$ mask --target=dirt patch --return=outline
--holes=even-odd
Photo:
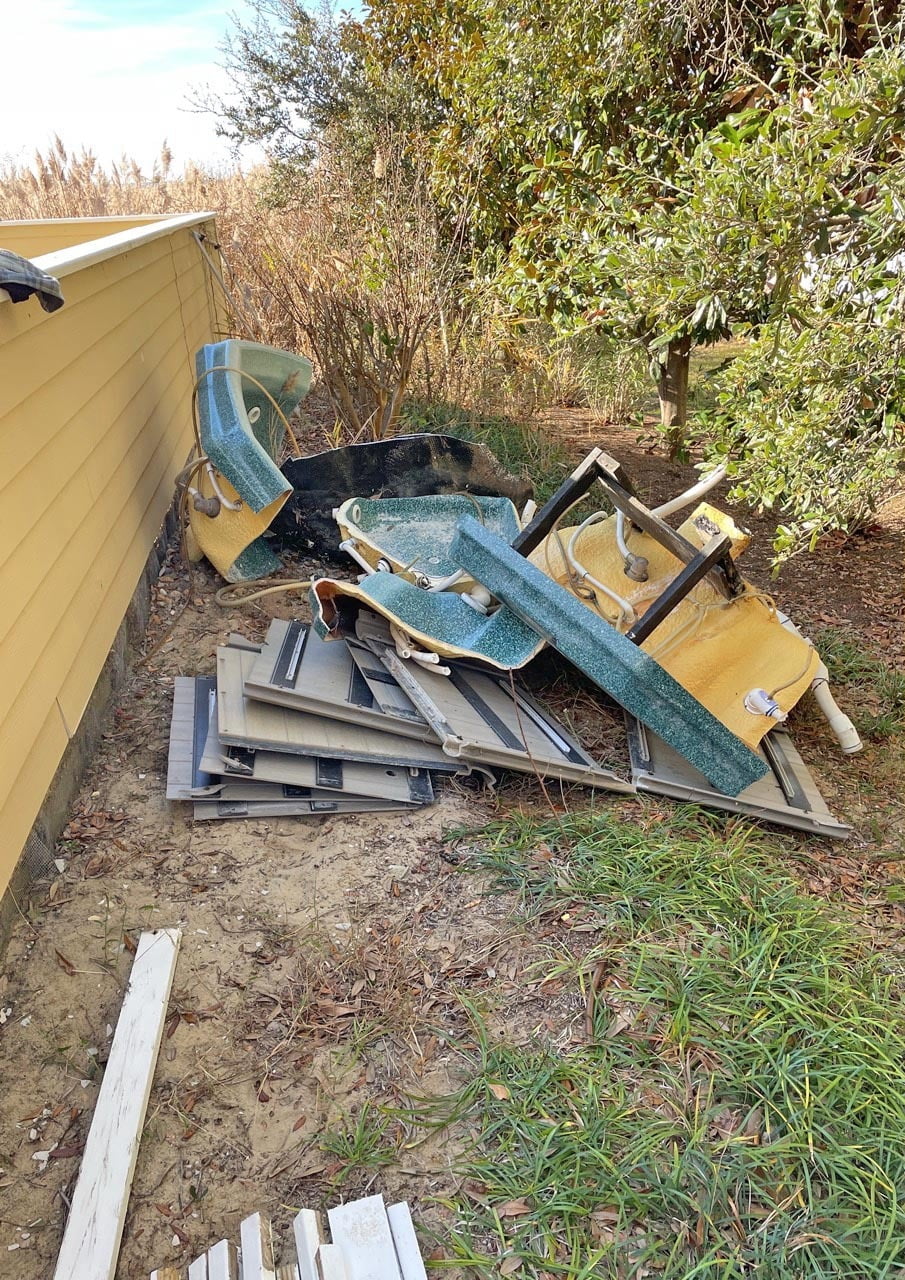
[[[524,937],[512,897],[482,897],[480,881],[460,874],[443,830],[478,824],[501,811],[535,813],[588,803],[587,792],[543,792],[531,778],[510,778],[495,795],[446,785],[435,808],[416,814],[189,824],[186,807],[165,801],[167,738],[174,675],[214,672],[214,647],[232,630],[261,640],[271,617],[308,616],[300,595],[270,596],[248,610],[222,610],[212,600],[218,581],[203,569],[196,573],[191,601],[157,655],[134,671],[57,852],[66,868],[15,932],[0,979],[0,1078],[5,1086],[0,1131],[0,1277],[34,1280],[50,1275],[138,934],[145,926],[179,926],[184,940],[127,1219],[118,1276],[144,1278],[153,1266],[183,1265],[255,1209],[270,1212],[281,1230],[298,1206],[319,1207],[374,1190],[410,1201],[427,1244],[452,1225],[447,1200],[461,1185],[455,1164],[468,1135],[467,1119],[452,1138],[410,1127],[394,1107],[413,1097],[443,1097],[463,1084],[461,1051],[474,1045],[470,1004],[507,1038],[525,1042],[538,1035],[565,1046],[583,1035],[584,1006],[569,988],[543,983],[533,968],[544,939]],[[856,761],[843,761],[805,706],[795,723],[796,739],[835,807],[857,825],[857,839],[843,849],[817,841],[788,841],[789,857],[813,892],[850,901],[881,941],[901,943],[902,911],[888,892],[901,831],[900,752],[876,742]],[[875,647],[901,657],[901,566],[905,511],[893,506],[864,543],[826,544],[771,582],[767,573],[770,521],[740,512],[756,535],[744,569],[806,625],[849,625]],[[606,765],[625,767],[621,717],[558,659],[546,654],[528,677]],[[646,500],[663,499],[689,483],[695,473],[644,452],[629,432],[600,428],[576,413],[558,416],[556,427],[578,455],[600,442],[624,462]],[[174,555],[155,592],[151,643],[171,624],[189,589]],[[598,798],[622,815],[656,816],[657,804]],[[313,565],[299,562],[285,576],[307,576]]]

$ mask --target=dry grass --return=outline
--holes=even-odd
[[[437,227],[425,181],[394,161],[371,181],[344,172],[340,164],[322,168],[296,189],[291,201],[275,208],[268,169],[216,173],[191,164],[180,177],[172,174],[172,158],[165,145],[149,173],[127,156],[107,170],[89,150],[71,154],[58,137],[49,152],[36,154],[31,166],[13,166],[0,173],[0,220],[179,213],[208,210],[215,213],[226,279],[234,300],[228,326],[233,334],[310,356],[322,380],[335,421],[325,424],[325,442],[333,445],[394,432],[404,396],[526,418],[550,404],[582,405],[603,418],[623,417],[638,401],[639,372],[630,358],[616,356],[597,340],[563,344],[540,326],[518,325],[470,280],[455,239]],[[387,145],[387,156],[399,155],[399,148]]]

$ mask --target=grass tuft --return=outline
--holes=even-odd
[[[447,1204],[456,1216],[447,1265],[466,1265],[476,1276],[589,1277],[881,1277],[905,1265],[905,1032],[897,980],[850,924],[803,896],[795,882],[777,870],[764,839],[741,825],[725,830],[687,813],[636,824],[581,814],[546,823],[502,822],[485,830],[474,847],[471,865],[493,872],[499,889],[518,890],[541,935],[552,930],[544,981],[582,992],[587,1003],[586,1031],[563,1050],[543,1041],[526,1048],[506,1044],[479,1026],[470,1084],[450,1104],[453,1115],[467,1114],[476,1135],[463,1195]]]

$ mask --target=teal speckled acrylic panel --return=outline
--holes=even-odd
[[[335,600],[341,616],[346,601],[356,610],[356,596],[365,596],[365,603],[416,637],[427,637],[505,670],[522,667],[545,646],[541,636],[505,606],[489,616],[481,614],[452,592],[429,592],[394,574],[379,572],[367,577],[349,593],[350,584],[335,580],[321,579],[314,582],[310,595],[315,628],[323,636],[335,631],[324,619],[324,610],[336,607],[331,602]]]
[[[658,663],[474,519],[467,516],[462,519],[451,549],[454,558],[491,592],[612,697],[695,766],[716,788],[733,797],[767,773],[766,764],[676,681]]]
[[[460,494],[438,494],[412,498],[356,499],[345,502],[338,513],[338,520],[348,528],[354,537],[359,533],[373,547],[413,573],[432,579],[447,578],[460,568],[450,555],[450,545],[461,517],[470,514],[509,543],[519,532],[518,516],[512,501],[503,497],[489,497]]]
[[[243,340],[232,339],[202,347],[195,355],[196,374],[199,379],[197,403],[199,427],[204,451],[252,510],[259,512],[292,487],[274,463],[285,435],[282,421],[256,383],[264,386],[287,418],[308,390],[312,367],[306,358]]]

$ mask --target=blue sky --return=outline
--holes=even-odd
[[[88,145],[106,166],[126,153],[148,170],[167,139],[178,171],[190,159],[221,168],[232,164],[227,146],[216,136],[212,117],[190,110],[191,94],[208,86],[219,92],[229,88],[218,51],[230,26],[230,13],[248,17],[246,0],[220,5],[203,0],[7,0],[3,7],[3,43],[20,53],[5,60],[0,82],[0,161],[28,162],[36,149],[46,149],[57,132],[70,152]]]

